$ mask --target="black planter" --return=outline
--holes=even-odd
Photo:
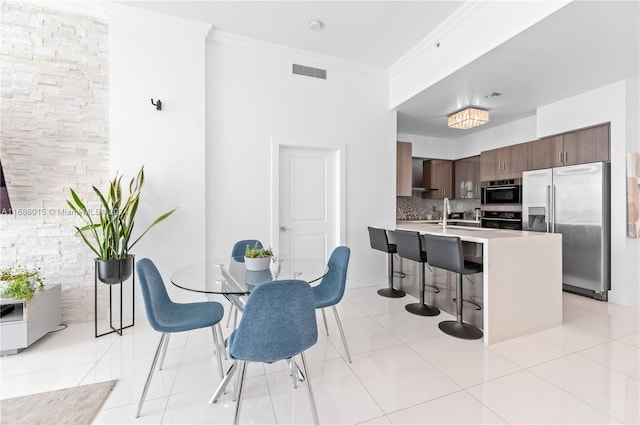
[[[130,277],[133,271],[134,258],[133,256],[129,256],[123,259],[105,260],[96,259],[98,279],[105,284],[116,284],[124,281]]]

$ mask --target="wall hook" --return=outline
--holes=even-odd
[[[154,103],[154,101],[152,97],[151,99],[151,104],[155,106],[157,110],[162,110],[162,104],[160,99],[156,100],[158,101]]]

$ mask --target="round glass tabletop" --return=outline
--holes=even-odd
[[[276,279],[300,279],[312,283],[322,278],[328,270],[326,264],[318,260],[305,258],[292,260],[287,266],[291,271],[290,276],[280,276],[280,268],[282,260],[270,263],[270,269],[258,271],[247,271],[242,257],[228,257],[219,259],[214,259],[192,264],[177,270],[171,277],[171,281],[175,286],[189,291],[213,294],[234,295],[247,295],[259,283]]]

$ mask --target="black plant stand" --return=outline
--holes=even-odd
[[[94,291],[94,315],[95,337],[97,338],[108,334],[115,333],[121,336],[124,329],[134,326],[135,322],[135,258],[132,258],[133,268],[131,277],[132,279],[132,320],[131,325],[123,326],[123,286],[125,279],[120,278],[119,282],[113,284],[109,284],[109,325],[112,330],[99,334],[98,333],[98,326],[97,322],[98,304],[97,290],[98,286],[98,259],[95,260]],[[114,327],[113,320],[112,290],[114,285],[119,285],[120,289],[120,313],[119,328]],[[120,276],[122,276],[121,269],[120,271]]]

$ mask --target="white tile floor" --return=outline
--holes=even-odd
[[[404,311],[404,305],[415,300],[411,298],[389,299],[378,296],[374,287],[349,289],[339,307],[353,360],[352,364],[347,363],[332,314],[327,314],[331,334],[327,337],[321,329],[318,344],[309,351],[307,356],[321,424],[456,423],[639,423],[640,416],[640,308],[618,306],[564,293],[564,326],[487,347],[480,341],[463,341],[441,334],[436,324],[451,317],[444,313],[438,317],[418,317]],[[159,336],[141,319],[121,336],[109,335],[97,339],[93,337],[93,323],[75,324],[60,332],[51,334],[17,355],[0,358],[0,399],[113,379],[120,380],[96,419],[96,423],[231,423],[234,407],[228,395],[212,406],[207,403],[219,381],[210,330],[203,330],[173,335],[163,370],[156,373],[140,418],[134,419],[136,407]],[[285,363],[250,365],[241,419],[243,423],[309,423],[311,419],[305,386],[293,390]]]

